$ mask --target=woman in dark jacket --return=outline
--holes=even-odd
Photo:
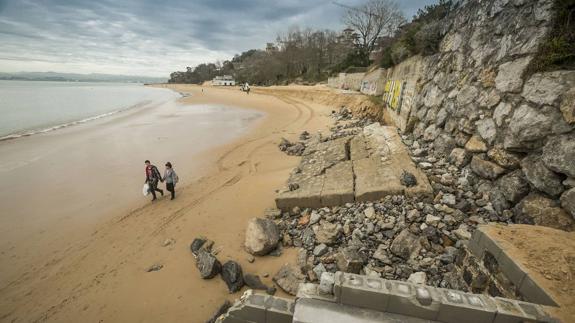
[[[158,170],[156,166],[152,165],[149,160],[146,160],[145,163],[146,167],[145,170],[146,178],[145,183],[148,183],[149,187],[149,191],[151,192],[153,196],[152,201],[156,200],[156,196],[155,192],[157,191],[161,193],[163,197],[164,193],[163,190],[157,188],[158,181],[162,180],[161,175]]]

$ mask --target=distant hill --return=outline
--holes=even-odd
[[[123,75],[100,74],[96,73],[88,74],[62,73],[52,72],[20,72],[16,73],[0,73],[0,80],[12,80],[35,81],[52,81],[75,82],[109,82],[132,83],[166,83],[167,78],[143,76]]]

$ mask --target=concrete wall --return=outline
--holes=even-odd
[[[463,254],[459,255],[457,264],[459,270],[459,274],[469,289],[475,293],[484,293],[493,296],[498,296],[514,298],[518,296],[529,301],[540,304],[553,306],[557,306],[557,304],[544,288],[540,287],[521,264],[513,260],[512,256],[507,253],[501,245],[500,245],[480,226],[473,234],[466,248],[461,250]]]
[[[342,89],[348,90],[359,91],[361,87],[361,83],[364,76],[364,73],[346,73],[344,76],[342,84]]]
[[[342,88],[343,81],[345,76],[345,73],[339,73],[337,76],[328,78],[328,86],[333,88],[340,89]]]
[[[423,59],[419,56],[415,56],[389,69],[386,69],[382,76],[385,85],[384,89],[383,98],[385,105],[384,110],[388,120],[392,120],[393,124],[402,131],[408,131],[412,129],[415,121],[412,117],[412,113],[419,92],[418,84],[422,76],[423,64]],[[393,90],[397,90],[398,83],[401,86],[400,91],[394,93]]]
[[[367,95],[371,95],[378,96],[383,94],[384,87],[385,81],[383,80],[383,76],[386,70],[380,68],[365,74],[362,80],[360,92],[361,92]]]
[[[336,303],[343,307],[361,308],[378,312],[391,313],[405,316],[400,322],[419,322],[413,318],[428,320],[434,322],[473,322],[477,323],[498,322],[518,322],[531,321],[546,322],[551,319],[540,305],[510,299],[496,298],[478,294],[474,294],[399,281],[388,280],[366,276],[338,272],[331,278],[327,276],[334,275],[323,273],[321,282],[318,288],[314,290],[314,284],[304,284],[300,286],[294,312],[294,322],[327,322],[314,315],[313,311],[303,311],[299,304],[303,299],[310,298],[327,303]],[[357,322],[375,322],[361,316],[357,316]],[[326,307],[317,301],[314,306],[318,308]],[[332,322],[339,322],[335,315]],[[328,284],[331,284],[331,293]]]

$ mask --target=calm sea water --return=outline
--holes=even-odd
[[[59,128],[107,116],[127,109],[140,107],[146,105],[159,103],[174,99],[179,95],[171,90],[146,87],[139,84],[104,83],[64,82],[8,81],[0,80],[0,140],[15,138],[41,132],[51,131]]]

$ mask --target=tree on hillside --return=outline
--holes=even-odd
[[[405,22],[405,17],[394,0],[369,0],[362,5],[355,7],[344,6],[347,10],[344,19],[345,24],[357,33],[357,44],[359,48],[359,52],[363,59],[369,62],[369,54],[375,49],[379,39],[384,36],[391,36],[399,26]]]

